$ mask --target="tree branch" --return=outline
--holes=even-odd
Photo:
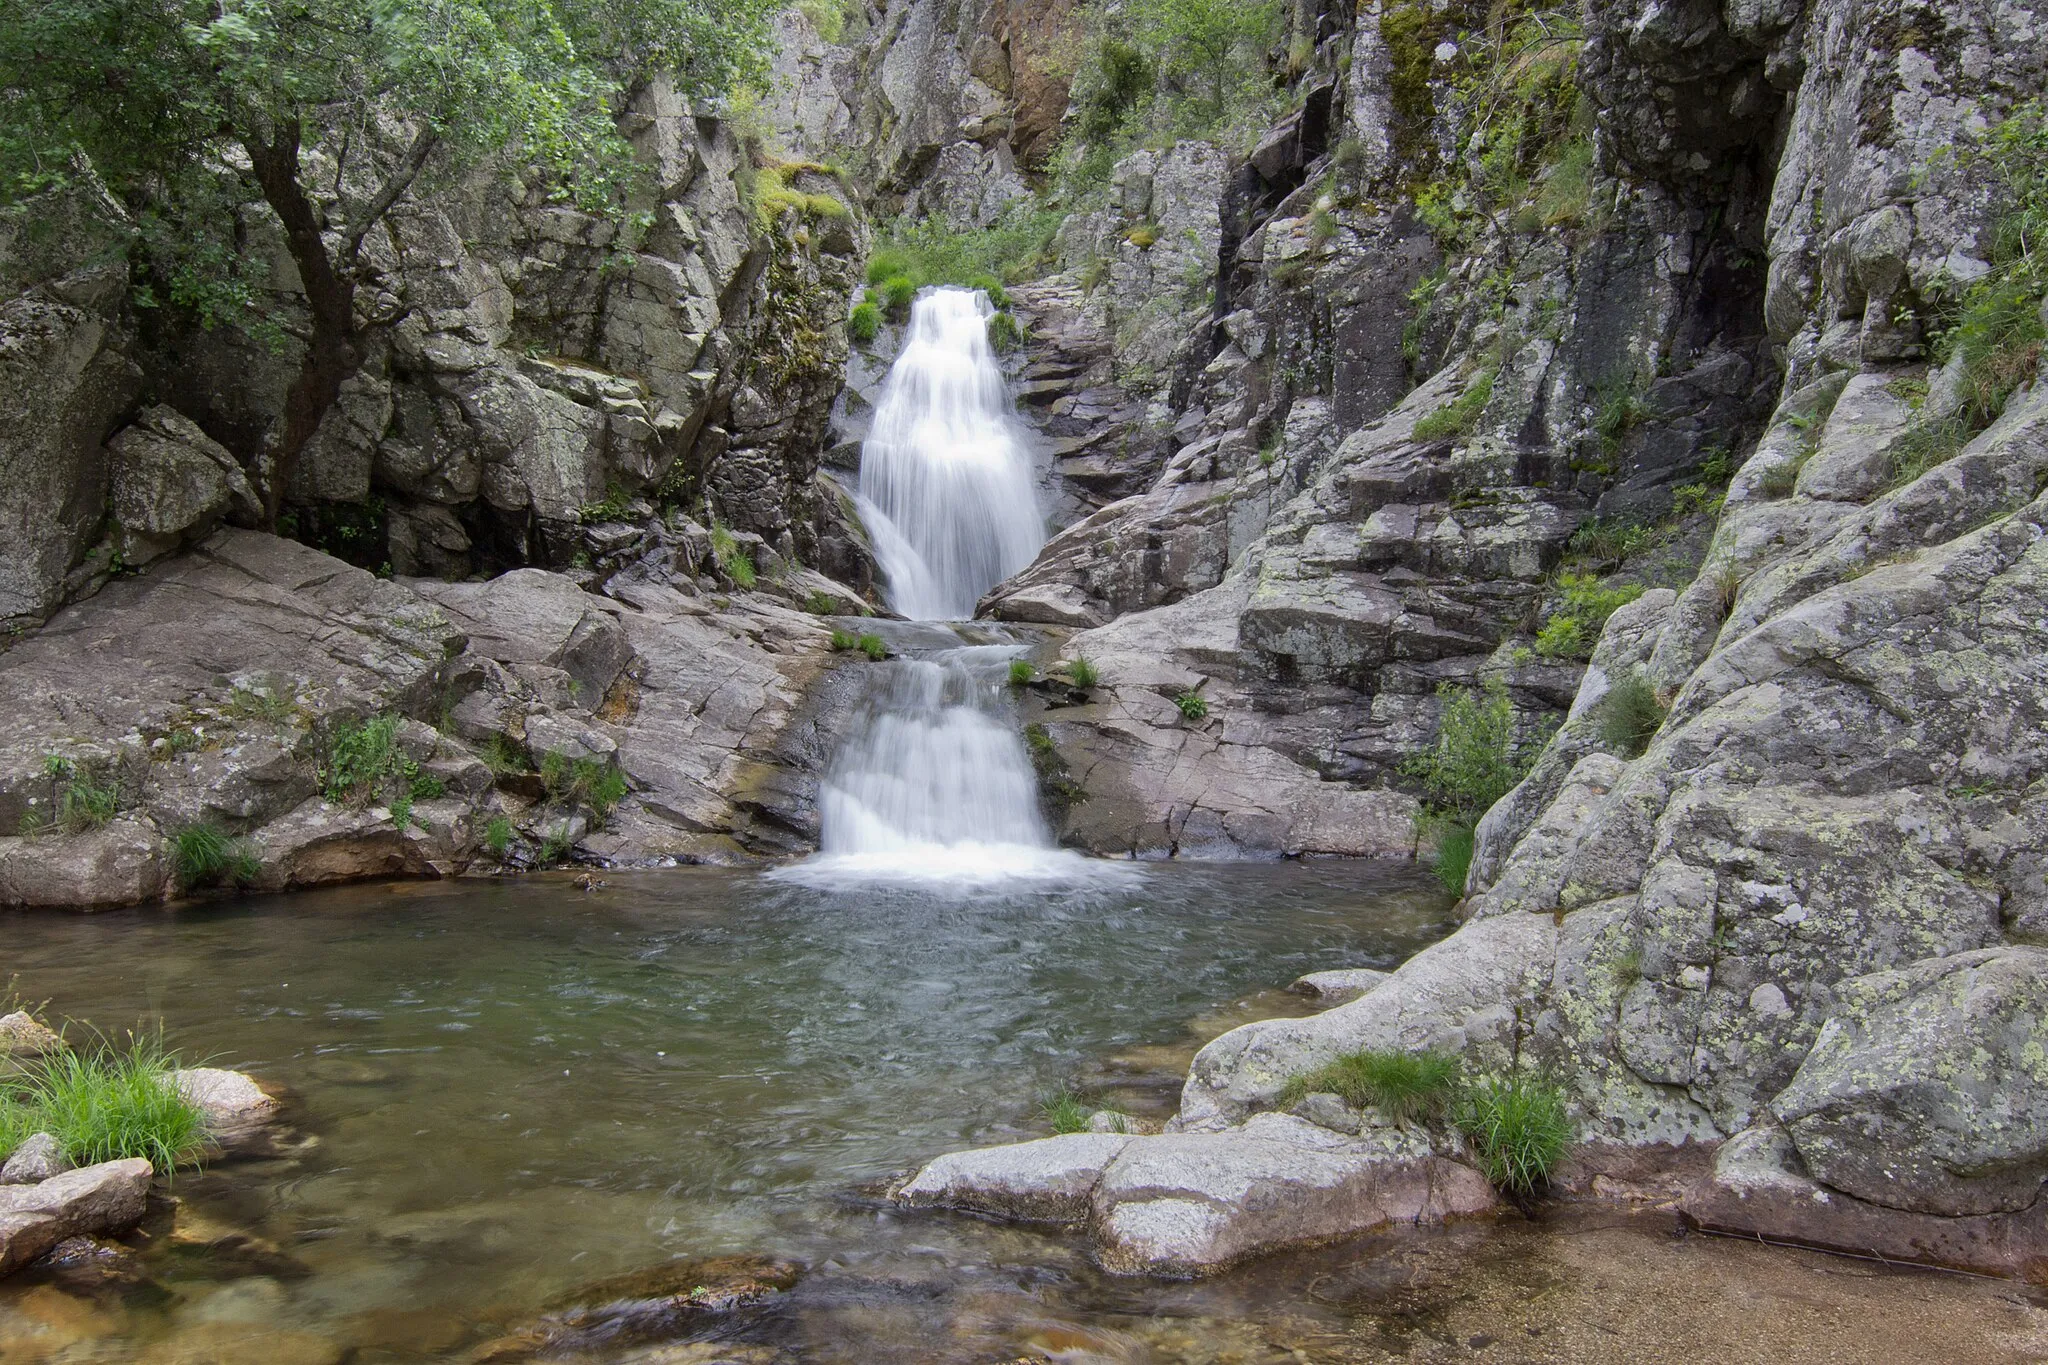
[[[342,260],[351,272],[358,258],[363,241],[371,229],[410,187],[438,144],[438,135],[429,127],[419,132],[396,167],[366,206],[361,217],[345,234]]]

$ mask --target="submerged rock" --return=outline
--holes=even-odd
[[[678,1336],[707,1322],[757,1308],[793,1287],[804,1273],[798,1264],[759,1256],[738,1255],[715,1258],[680,1260],[587,1286],[565,1297],[532,1324],[478,1347],[470,1359],[479,1365],[632,1345]]]
[[[913,1207],[945,1207],[1021,1221],[1075,1223],[1088,1217],[1092,1193],[1106,1167],[1133,1140],[1126,1134],[1066,1134],[1024,1143],[952,1153],[935,1159],[895,1192],[896,1200]]]

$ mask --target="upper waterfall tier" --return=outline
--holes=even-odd
[[[1030,456],[987,334],[988,300],[980,291],[938,287],[925,290],[914,303],[907,340],[887,379],[861,459],[860,493],[893,608],[914,620],[970,620],[981,595],[1029,563],[1045,541],[1043,516],[1035,496]]]

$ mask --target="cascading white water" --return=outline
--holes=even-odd
[[[955,288],[926,289],[915,301],[905,344],[888,375],[862,455],[859,493],[893,608],[918,621],[971,619],[981,595],[1028,564],[1044,543],[1044,525],[1034,488],[1031,462],[986,330],[991,309],[984,293]]]
[[[1040,812],[1038,782],[1029,754],[1002,700],[1009,664],[1024,652],[1020,646],[951,644],[862,670],[870,677],[865,709],[820,789],[821,853],[777,875],[829,888],[849,878],[953,882],[976,886],[1020,880],[1069,879],[1091,870],[1087,859],[1055,849]],[[980,595],[1031,561],[1045,539],[1029,459],[986,333],[987,299],[978,290],[927,289],[915,303],[908,340],[887,380],[861,463],[861,509],[897,611],[914,619],[948,622],[970,619]],[[888,627],[897,643],[952,634],[947,629]]]

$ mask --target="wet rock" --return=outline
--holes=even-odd
[[[1394,1224],[1431,1224],[1495,1209],[1499,1199],[1483,1176],[1470,1166],[1374,1139],[1351,1140],[1295,1118],[1268,1114],[1236,1130],[1135,1139],[1106,1169],[1092,1196],[1101,1262],[1112,1271],[1179,1276],[1211,1273],[1253,1255],[1347,1238]]]
[[[804,1270],[795,1263],[756,1256],[738,1255],[674,1262],[587,1286],[564,1298],[531,1325],[479,1347],[469,1358],[475,1362],[503,1362],[628,1346],[671,1337],[764,1306],[797,1284]]]
[[[232,1132],[267,1122],[275,1116],[278,1103],[253,1078],[243,1073],[217,1068],[192,1068],[173,1072],[171,1078],[181,1094],[203,1112],[209,1130],[217,1134]]]
[[[0,1166],[0,1185],[35,1184],[62,1174],[72,1169],[72,1164],[64,1157],[60,1141],[51,1133],[39,1132],[27,1137]]]
[[[42,1024],[26,1011],[16,1011],[0,1017],[0,1055],[35,1057],[63,1051],[66,1046],[60,1035]]]
[[[1951,1217],[1908,1212],[1873,1204],[1819,1183],[1806,1171],[1789,1137],[1775,1123],[1749,1129],[1726,1142],[1717,1153],[1712,1173],[1688,1190],[1681,1205],[1688,1220],[1708,1229],[1909,1262],[1966,1268],[2038,1281],[2048,1269],[2048,1238],[2038,1206],[2014,1213]]]
[[[150,1285],[149,1269],[140,1254],[125,1246],[93,1237],[81,1236],[64,1239],[36,1262],[36,1268],[68,1292],[89,1296],[125,1295]]]
[[[137,1225],[144,1213],[153,1171],[148,1160],[132,1159],[96,1165],[62,1174],[36,1184],[0,1187],[0,1277],[34,1260],[69,1237],[119,1234]]]
[[[1296,979],[1288,988],[1296,993],[1307,996],[1321,1004],[1332,1006],[1344,1004],[1363,996],[1391,977],[1390,972],[1369,968],[1351,968],[1314,972]]]
[[[896,1200],[914,1207],[946,1207],[1022,1221],[1073,1223],[1089,1216],[1091,1194],[1104,1169],[1132,1139],[1125,1134],[1066,1134],[1024,1143],[952,1153],[932,1161],[896,1192]]]

